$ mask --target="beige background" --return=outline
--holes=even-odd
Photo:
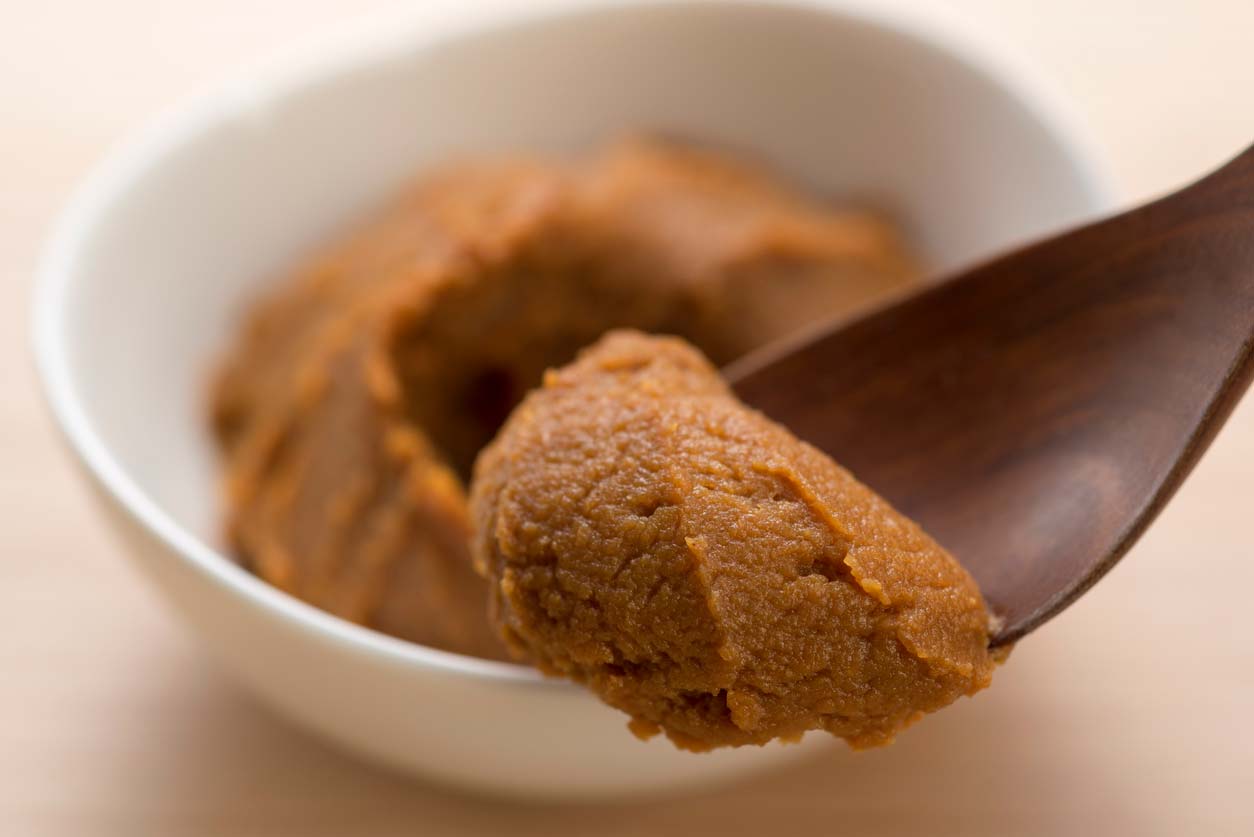
[[[378,0],[0,0],[0,484],[0,835],[421,834],[633,834],[698,833],[999,834],[1254,834],[1254,616],[1249,528],[1254,494],[1254,397],[1244,404],[1170,508],[1122,566],[1079,604],[1018,650],[992,690],[923,724],[890,749],[854,757],[840,752],[748,784],[671,801],[557,808],[527,807],[463,797],[393,777],[331,751],[260,709],[217,672],[132,573],[94,514],[56,444],[34,392],[26,346],[28,289],[41,237],[70,189],[109,146],[152,114],[248,61],[367,14],[403,5]],[[1254,139],[1254,4],[1246,0],[938,0],[1000,37],[1056,79],[1091,123],[1128,200],[1160,192],[1210,167]]]

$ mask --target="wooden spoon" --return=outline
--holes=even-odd
[[[835,326],[754,353],[726,370],[739,396],[827,452],[917,521],[953,553],[975,577],[1001,626],[992,644],[1012,643],[1060,612],[1110,570],[1152,521],[1202,454],[1254,376],[1254,151],[1253,147],[1218,172],[1157,202],[1009,254],[847,325]],[[1206,556],[1181,555],[1182,572],[1199,569]]]

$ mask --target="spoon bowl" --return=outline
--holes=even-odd
[[[1254,377],[1254,155],[1252,148],[1208,178],[1147,206],[1013,252],[844,326],[836,325],[757,352],[726,370],[739,396],[836,458],[935,536],[975,576],[999,624],[993,645],[1012,643],[1060,612],[1103,576],[1131,547],[1187,475]]]

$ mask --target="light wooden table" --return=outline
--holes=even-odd
[[[259,708],[215,670],[130,570],[89,506],[37,402],[26,346],[27,289],[41,236],[70,188],[111,143],[159,108],[277,46],[391,4],[374,0],[41,0],[0,0],[0,554],[0,835],[501,834],[831,833],[862,834],[1254,834],[1254,622],[1251,526],[1254,494],[1254,397],[1245,403],[1170,508],[1120,568],[1083,601],[1018,650],[992,690],[927,721],[888,750],[855,756],[839,753],[738,787],[670,801],[599,806],[527,807],[457,796],[388,775],[333,752]],[[1091,120],[1129,199],[1161,191],[1217,163],[1254,138],[1253,4],[1246,0],[1183,3],[1173,0],[949,0],[1054,75]]]

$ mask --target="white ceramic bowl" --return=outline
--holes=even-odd
[[[1057,104],[1008,62],[945,25],[868,4],[825,6],[678,3],[557,11],[479,26],[419,20],[239,83],[171,115],[105,164],[76,197],[50,241],[36,293],[35,334],[38,362],[54,414],[140,567],[225,666],[278,712],[371,759],[466,787],[530,796],[581,796],[675,787],[760,769],[803,752],[806,745],[688,755],[659,740],[641,744],[624,730],[624,718],[567,683],[547,681],[526,668],[477,660],[397,641],[328,616],[258,581],[219,552],[215,468],[204,419],[205,372],[258,286],[421,168],[453,154],[490,150],[574,150],[641,127],[755,151],[819,191],[884,204],[901,214],[934,267],[942,269],[1105,208],[1109,196],[1092,158]]]

